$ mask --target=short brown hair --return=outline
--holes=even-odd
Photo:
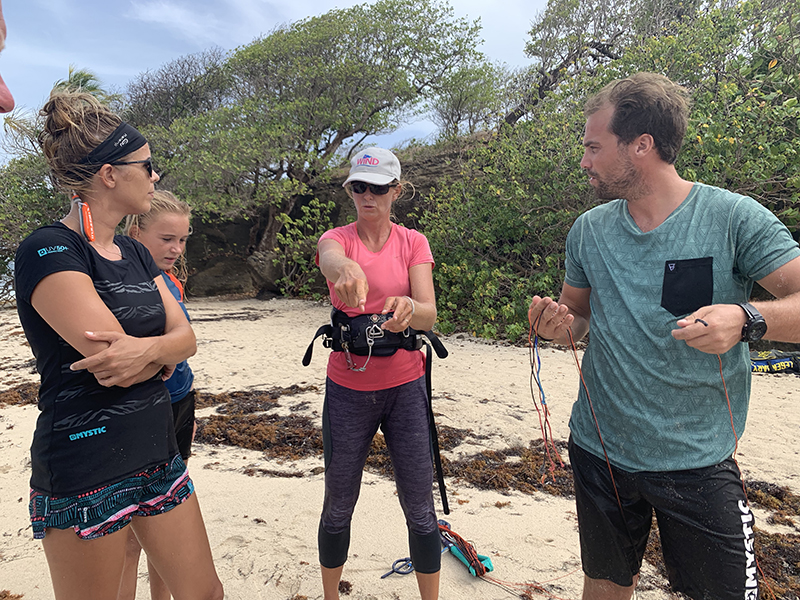
[[[610,105],[614,110],[609,126],[610,131],[619,138],[621,143],[628,144],[644,133],[653,136],[655,147],[661,159],[670,164],[674,163],[682,146],[688,125],[690,102],[689,92],[662,75],[654,73],[642,72],[606,85],[601,91],[587,101],[583,111],[586,117]]]

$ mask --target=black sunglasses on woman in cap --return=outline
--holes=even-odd
[[[357,181],[353,181],[348,184],[351,188],[353,192],[360,194],[365,193],[368,187],[372,195],[384,195],[388,193],[391,188],[397,187],[397,184],[389,184],[379,185]]]

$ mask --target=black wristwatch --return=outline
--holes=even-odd
[[[742,330],[741,342],[754,342],[760,340],[765,334],[767,330],[767,325],[764,318],[755,307],[748,303],[736,303],[746,312],[746,320]]]

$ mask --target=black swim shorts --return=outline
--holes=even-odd
[[[171,405],[173,414],[174,426],[178,447],[181,456],[184,461],[187,461],[191,455],[191,448],[194,434],[195,414],[196,394],[196,390],[191,390],[185,397]]]
[[[618,502],[606,460],[582,449],[570,439],[569,452],[574,478],[583,570],[589,578],[609,580],[621,586],[630,586],[640,569],[654,514],[657,520],[668,578],[672,589],[697,599],[710,598],[717,600],[756,600],[758,596],[757,571],[753,549],[753,514],[747,505],[738,467],[732,458],[708,467],[681,471],[632,473],[612,467],[613,478],[619,497]]]

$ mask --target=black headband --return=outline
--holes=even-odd
[[[137,129],[123,121],[109,136],[89,153],[79,164],[100,165],[111,163],[116,161],[139,149],[148,142]]]

